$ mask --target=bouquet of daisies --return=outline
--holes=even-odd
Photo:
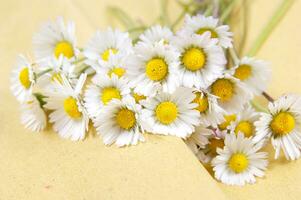
[[[11,81],[11,90],[21,105],[21,123],[33,131],[42,131],[50,121],[54,131],[61,137],[76,140],[84,139],[89,129],[93,126],[105,145],[115,144],[120,147],[134,145],[145,141],[144,134],[170,135],[182,138],[202,163],[212,164],[216,178],[226,184],[239,185],[255,182],[255,177],[262,177],[267,166],[267,153],[261,152],[262,147],[271,142],[275,150],[275,158],[278,158],[281,150],[289,161],[300,157],[301,143],[301,97],[294,95],[285,95],[274,101],[265,91],[270,77],[270,69],[267,63],[252,57],[238,58],[232,43],[232,34],[227,25],[222,25],[216,17],[200,15],[186,15],[183,26],[176,32],[167,27],[158,25],[150,27],[141,34],[136,42],[133,42],[128,33],[109,28],[101,31],[97,31],[84,48],[77,48],[74,23],[70,22],[66,24],[62,18],[46,23],[33,38],[35,61],[33,62],[22,55],[18,57]],[[252,100],[257,96],[263,94],[270,100],[268,108],[261,108]]]

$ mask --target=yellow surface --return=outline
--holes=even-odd
[[[224,199],[223,193],[218,189],[217,184],[195,158],[180,139],[171,137],[147,136],[147,143],[128,148],[105,147],[100,139],[90,134],[86,140],[79,142],[73,142],[59,138],[53,131],[47,131],[37,135],[25,130],[19,121],[19,113],[18,104],[9,91],[9,77],[13,63],[18,52],[30,53],[32,35],[43,21],[50,18],[54,19],[58,15],[62,15],[76,22],[77,34],[82,45],[95,32],[98,23],[101,28],[106,28],[107,18],[104,18],[105,6],[115,2],[109,1],[95,1],[95,5],[90,1],[72,1],[62,0],[40,1],[20,1],[12,0],[0,2],[0,72],[1,76],[0,83],[0,200],[43,199],[59,200],[64,199],[69,200],[130,199],[196,199],[202,196],[211,200],[216,194],[219,199]],[[141,1],[128,1],[126,5],[131,12],[140,13],[145,16],[156,15],[146,8],[158,6],[152,3],[136,4]],[[114,4],[124,5],[124,1],[120,0]]]
[[[147,136],[147,143],[128,148],[105,147],[98,138],[90,134],[86,140],[79,142],[73,142],[59,138],[53,131],[47,131],[37,135],[26,130],[20,125],[18,104],[8,89],[10,72],[16,56],[20,52],[31,54],[31,37],[42,22],[58,15],[64,16],[76,22],[78,41],[82,46],[98,27],[104,28],[112,23],[116,24],[105,12],[106,5],[117,5],[121,6],[135,17],[149,23],[159,14],[158,1],[136,0],[53,0],[49,1],[38,0],[32,1],[12,0],[6,1],[0,0],[0,115],[0,199],[8,200],[15,199],[141,199],[223,199],[225,194],[228,199],[300,199],[301,193],[301,161],[287,162],[282,159],[275,161],[271,160],[271,164],[264,179],[259,179],[257,184],[244,187],[231,187],[215,182],[198,162],[180,139],[169,137]],[[257,56],[271,62],[273,71],[273,79],[268,91],[276,97],[286,91],[297,92],[301,93],[301,74],[299,69],[301,65],[301,58],[299,51],[301,46],[300,31],[301,24],[300,17],[301,2],[297,1],[287,16],[269,39]],[[253,0],[250,23],[248,44],[250,44],[281,0]],[[175,17],[178,10],[170,9]]]

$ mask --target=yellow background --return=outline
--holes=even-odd
[[[29,1],[13,0],[6,1],[0,0],[0,141],[0,200],[23,199],[114,199],[239,199],[301,199],[301,161],[287,162],[283,158],[274,162],[272,158],[265,178],[259,179],[257,184],[244,187],[233,187],[222,185],[213,179],[191,153],[180,139],[172,137],[147,136],[147,142],[134,147],[128,148],[105,147],[100,139],[90,134],[86,140],[79,142],[73,142],[59,138],[54,132],[48,130],[40,134],[35,134],[25,130],[19,121],[19,105],[9,90],[9,78],[12,66],[18,53],[31,54],[32,50],[31,43],[32,36],[42,22],[60,15],[75,21],[76,25],[79,44],[83,46],[97,28],[104,28],[111,24],[116,24],[106,12],[106,5],[116,5],[121,7],[134,17],[150,24],[159,13],[159,1],[137,0],[50,0],[33,0]],[[300,16],[301,3],[297,0],[291,10],[273,33],[259,53],[258,57],[270,61],[273,71],[273,77],[269,91],[275,98],[285,92],[292,92],[301,93],[301,75],[300,71],[301,61],[299,53],[301,47],[300,30],[301,25]],[[273,11],[279,5],[280,0],[252,0],[250,25],[247,48],[265,24]],[[169,10],[171,15],[177,16],[179,11],[174,2],[170,0],[172,5]]]

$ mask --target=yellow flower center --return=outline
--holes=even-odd
[[[109,59],[110,54],[113,53],[111,54],[115,54],[119,51],[118,50],[114,48],[110,48],[106,50],[101,54],[101,56],[104,61],[108,61]]]
[[[116,115],[116,121],[119,126],[123,129],[129,130],[130,129],[134,127],[136,123],[136,119],[135,114],[134,112],[126,108],[121,108]]]
[[[81,113],[78,108],[77,101],[76,99],[72,97],[68,97],[68,98],[64,100],[64,109],[67,114],[72,118],[76,119],[81,117],[82,114]]]
[[[121,99],[121,96],[120,92],[117,88],[113,87],[107,87],[108,88],[104,88],[102,91],[101,99],[104,105],[107,105],[113,98],[117,99]]]
[[[182,58],[182,62],[186,68],[187,69],[191,71],[196,71],[204,67],[206,62],[206,56],[203,50],[198,48],[193,47],[185,51]]]
[[[125,69],[118,67],[116,67],[112,69],[108,72],[109,77],[113,76],[111,75],[113,74],[117,75],[119,78],[123,76],[125,73],[126,72]]]
[[[208,108],[209,106],[208,97],[199,92],[196,92],[198,93],[194,93],[196,94],[196,98],[193,101],[193,103],[199,104],[198,105],[195,109],[202,113],[203,112],[205,112]]]
[[[219,148],[223,149],[224,147],[224,140],[222,139],[212,138],[208,141],[210,142],[208,146],[211,152],[215,154],[216,154],[217,147],[218,148]]]
[[[169,41],[164,39],[163,38],[163,43],[164,45],[168,45],[169,43]]]
[[[25,103],[29,105],[34,103],[34,101],[28,101]]]
[[[164,79],[167,75],[168,71],[168,67],[166,63],[163,59],[159,58],[154,58],[150,60],[146,63],[146,74],[148,77],[150,79],[154,81],[160,81]]]
[[[237,154],[233,154],[229,160],[228,163],[229,168],[236,173],[240,173],[246,170],[249,164],[249,161],[246,155],[241,153],[235,153]]]
[[[52,81],[59,81],[57,82],[62,83],[63,82],[62,77],[60,73],[54,73],[51,78]]]
[[[213,30],[210,28],[200,28],[196,33],[200,35],[201,35],[208,31],[211,33],[211,38],[218,38],[218,34]]]
[[[254,129],[254,127],[252,123],[248,121],[242,121],[238,123],[235,129],[236,136],[239,132],[241,132],[246,136],[244,137],[249,137],[253,135]]]
[[[31,86],[31,83],[29,75],[29,69],[30,68],[26,67],[22,69],[19,74],[19,80],[23,87],[27,89]]]
[[[282,136],[290,133],[295,127],[295,119],[293,115],[291,113],[287,112],[281,112],[279,113],[273,117],[273,119],[270,124],[270,127],[273,133],[277,136]]]
[[[230,80],[223,78],[221,79],[219,79],[214,82],[211,87],[212,93],[213,94],[219,97],[219,100],[223,102],[229,101],[233,97],[234,91],[234,85]]]
[[[235,71],[234,77],[235,77],[243,81],[249,78],[252,74],[252,68],[248,65],[242,64],[244,65],[240,65]]]
[[[225,115],[224,117],[225,121],[217,126],[220,128],[218,129],[222,130],[226,130],[226,129],[230,124],[232,122],[236,120],[236,115],[234,114],[232,115]]]
[[[146,99],[146,96],[137,94],[138,93],[133,93],[133,95],[132,95],[134,98],[137,104],[138,103],[139,103],[140,100],[142,100]]]
[[[54,53],[57,59],[62,54],[64,56],[68,58],[70,58],[74,56],[74,52],[73,47],[71,43],[67,41],[62,41],[57,43],[54,49]]]
[[[173,122],[177,117],[178,111],[177,106],[173,103],[168,101],[160,103],[158,106],[157,106],[155,111],[156,115],[156,117],[162,124],[166,124],[167,125]]]

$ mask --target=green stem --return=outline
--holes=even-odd
[[[268,93],[264,91],[265,92],[262,92],[263,97],[264,97],[270,102],[274,102],[273,96],[272,98]]]
[[[235,65],[237,65],[238,64],[240,59],[239,58],[237,54],[235,48],[234,50],[234,46],[233,48],[229,48],[229,52],[232,59]]]
[[[295,0],[283,0],[283,1],[276,11],[275,12],[261,33],[257,38],[250,50],[248,54],[250,56],[255,56],[262,46],[274,29],[285,15],[291,6],[294,1]]]
[[[172,25],[171,24],[171,29],[174,30],[175,28],[180,22],[184,17],[188,9],[186,6],[184,7],[183,8],[183,9],[178,17]]]
[[[86,58],[84,57],[80,58],[79,59],[74,61],[73,64],[77,64],[81,62],[85,61]]]
[[[133,28],[128,30],[128,32],[129,32],[133,42],[133,44],[136,44],[137,41],[139,41],[139,37],[142,32],[146,29],[148,28],[145,26],[138,26],[140,27],[135,27]]]
[[[43,95],[44,94],[38,93],[34,93],[32,94],[36,97],[40,104],[40,107],[43,108],[43,107],[46,103],[46,101],[44,99],[48,97]]]
[[[161,24],[164,25],[169,25],[170,23],[170,22],[167,12],[167,8],[168,0],[161,0],[161,16],[160,14]]]
[[[79,67],[81,68],[79,68],[77,73],[80,75],[81,74],[87,70],[90,66],[85,64],[84,64]]]
[[[246,1],[248,0],[244,1],[242,6],[243,8],[243,27],[242,36],[239,46],[238,51],[238,55],[242,55],[242,53],[245,47],[247,36],[248,38],[248,29],[249,21],[248,23],[249,17],[249,12],[248,1]]]
[[[127,30],[129,33],[143,31],[148,27],[144,26],[138,26],[140,27],[135,27]]]
[[[264,107],[253,100],[254,101],[250,101],[251,104],[257,111],[262,112],[268,113],[268,110]]]
[[[213,3],[214,7],[213,8],[213,16],[217,18],[219,15],[220,4],[220,0],[214,0]]]
[[[228,18],[236,4],[239,0],[232,0],[230,4],[229,2],[229,5],[226,7],[221,15],[220,20],[222,24],[227,18]]]
[[[117,7],[111,6],[113,7],[109,7],[108,10],[111,14],[119,20],[124,26],[124,27],[128,29],[134,27],[135,25],[134,21],[132,19],[126,12],[121,9]]]
[[[203,14],[204,16],[208,16],[212,13],[213,9],[213,5],[211,4],[210,3]]]
[[[35,78],[37,79],[43,75],[53,70],[50,68],[49,68],[45,70],[41,72],[40,72],[37,74],[36,74]]]

